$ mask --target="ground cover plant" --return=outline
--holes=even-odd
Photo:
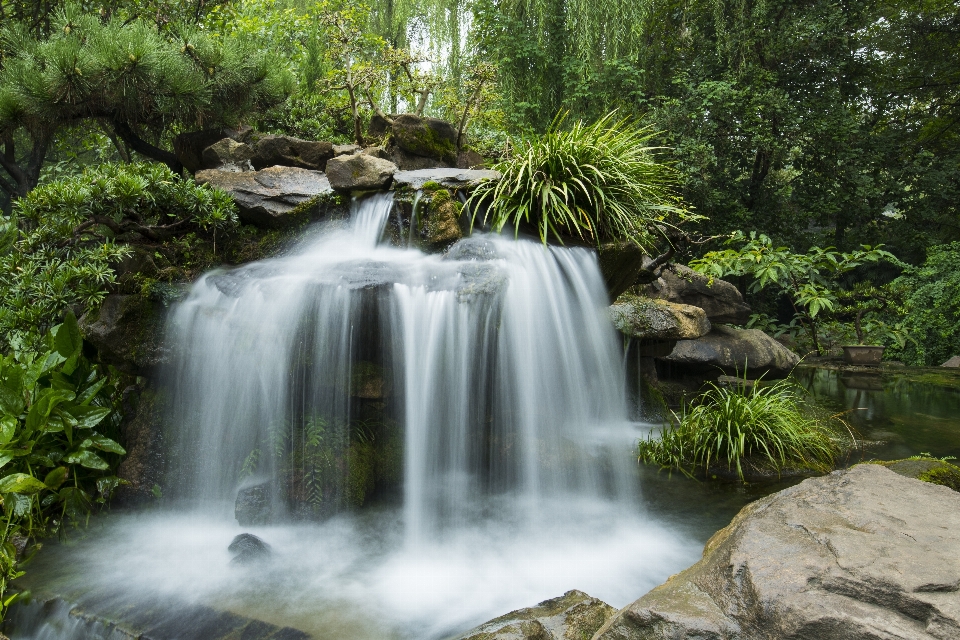
[[[638,444],[640,462],[678,470],[690,476],[706,475],[719,471],[735,472],[739,481],[745,481],[749,473],[757,471],[772,471],[778,474],[786,469],[797,469],[823,473],[833,468],[842,450],[842,437],[836,426],[815,413],[809,405],[802,389],[789,379],[766,385],[741,383],[733,387],[721,387],[711,383],[708,390],[693,402],[682,407],[658,433],[652,433]]]
[[[483,183],[472,195],[469,203],[476,223],[480,211],[485,208],[482,221],[498,232],[511,225],[518,234],[523,225],[534,229],[544,243],[551,237],[557,240],[576,238],[598,244],[605,240],[626,239],[649,248],[673,226],[692,216],[673,193],[675,171],[657,157],[658,149],[650,143],[655,131],[610,113],[592,123],[578,120],[567,126],[561,114],[543,135],[522,137],[515,141],[511,155],[493,167],[503,175],[502,180]]]
[[[82,339],[74,315],[68,314],[62,324],[52,328],[46,337],[46,349],[38,354],[22,352],[0,359],[0,499],[2,503],[0,538],[0,619],[17,597],[5,593],[11,580],[23,574],[23,568],[46,536],[66,533],[69,526],[83,523],[92,511],[105,504],[121,481],[114,472],[125,451],[118,442],[118,423],[114,409],[118,395],[115,375],[103,373],[82,355]]]

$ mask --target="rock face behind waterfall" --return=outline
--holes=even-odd
[[[694,640],[815,639],[845,640],[890,638],[944,640],[960,638],[960,493],[899,475],[879,465],[859,465],[849,470],[810,480],[746,506],[734,520],[707,543],[702,560],[620,611],[594,636],[594,640]]]

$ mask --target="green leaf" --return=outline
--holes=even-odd
[[[126,454],[126,452],[118,443],[111,439],[104,436],[97,435],[90,438],[95,448],[105,451],[122,455]]]
[[[68,473],[67,467],[60,466],[48,473],[44,480],[44,484],[51,490],[56,490],[66,480]]]
[[[16,473],[7,476],[0,480],[0,493],[4,494],[9,493],[17,493],[26,495],[38,492],[47,488],[47,485],[30,475],[23,473]]]
[[[73,405],[66,410],[77,420],[75,427],[78,429],[88,429],[93,428],[99,424],[105,417],[111,413],[111,409],[106,407],[91,406],[85,405]]]
[[[12,440],[16,432],[17,427],[19,423],[15,417],[9,416],[0,417],[0,445],[6,445]]]
[[[56,330],[55,341],[55,346],[57,351],[63,358],[67,359],[72,358],[80,353],[82,345],[82,337],[80,333],[76,318],[72,311],[69,310],[63,322]]]
[[[79,464],[83,467],[100,470],[105,470],[109,468],[109,464],[101,458],[91,451],[84,449],[65,456],[64,461],[70,464]]]
[[[8,463],[15,457],[9,452],[2,452],[0,455],[0,468],[4,467]]]

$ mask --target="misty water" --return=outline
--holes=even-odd
[[[31,571],[30,580],[107,617],[146,604],[175,613],[183,606],[200,604],[303,630],[318,638],[444,638],[498,615],[577,588],[620,608],[698,558],[703,536],[683,531],[645,507],[633,447],[651,426],[629,420],[620,342],[605,315],[606,295],[594,253],[582,248],[548,248],[533,242],[476,233],[441,256],[380,242],[392,208],[392,195],[380,194],[356,203],[349,223],[316,230],[285,256],[203,276],[171,313],[168,341],[174,359],[166,374],[170,408],[165,435],[170,465],[162,502],[147,512],[103,517]],[[360,415],[373,407],[397,423],[403,433],[402,489],[358,510],[351,510],[345,488],[322,495],[323,521],[306,522],[272,481],[290,471],[291,462],[268,452],[298,434],[291,425],[316,424],[322,437],[345,444]],[[107,637],[63,616],[23,617],[18,637]],[[272,522],[241,527],[232,514],[238,490],[266,485]],[[231,564],[227,546],[240,531],[259,535],[274,550],[270,561],[248,567]],[[389,403],[357,402],[350,383],[360,362],[382,371],[381,387],[390,385]],[[53,559],[69,555],[69,572]]]

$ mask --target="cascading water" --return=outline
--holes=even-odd
[[[169,340],[175,355],[168,375],[170,471],[166,492],[176,505],[162,514],[120,518],[87,544],[76,571],[152,601],[175,596],[307,630],[319,638],[440,638],[504,612],[579,588],[620,607],[696,557],[697,548],[644,517],[637,498],[633,448],[638,432],[627,418],[621,350],[603,311],[607,301],[595,257],[586,249],[547,248],[537,243],[481,234],[461,241],[441,256],[379,243],[392,208],[392,196],[380,193],[355,204],[350,222],[317,231],[289,255],[203,276],[171,314]],[[392,432],[402,453],[401,506],[385,500],[359,512],[348,509],[368,478],[351,466],[382,445]],[[275,555],[268,564],[249,568],[230,566],[226,546],[240,530],[254,532],[272,545]],[[232,512],[237,492],[260,486],[270,521],[239,529]]]

